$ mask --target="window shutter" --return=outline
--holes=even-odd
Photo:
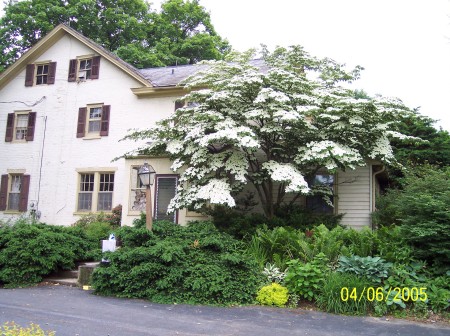
[[[78,64],[77,59],[71,59],[69,63],[69,69],[68,78],[68,82],[74,82],[76,81],[77,67]]]
[[[34,134],[36,118],[36,112],[30,112],[28,116],[28,125],[27,130],[26,141],[33,141],[34,139]]]
[[[28,64],[26,67],[25,84],[25,86],[33,86],[34,78],[34,64]]]
[[[175,101],[175,111],[180,108],[184,107],[185,103],[184,101]]]
[[[20,195],[19,206],[19,211],[23,212],[27,211],[28,203],[28,198],[30,182],[30,175],[23,175],[22,178],[22,182]]]
[[[56,66],[56,62],[50,62],[49,65],[48,75],[47,84],[54,84],[55,82]]]
[[[11,142],[13,138],[14,126],[14,122],[15,114],[13,113],[9,113],[7,118],[6,129],[5,138],[5,142]]]
[[[110,105],[104,105],[102,110],[101,127],[100,132],[100,136],[108,136],[109,130],[110,110]]]
[[[1,176],[0,193],[0,211],[2,211],[6,210],[7,201],[8,181],[8,176],[7,174]]]
[[[90,79],[98,79],[99,77],[99,76],[100,56],[95,56],[97,57],[93,57],[92,62],[91,70],[91,74]]]
[[[78,118],[77,129],[77,138],[81,138],[85,136],[86,119],[87,109],[86,107],[81,107],[83,108],[79,108]]]

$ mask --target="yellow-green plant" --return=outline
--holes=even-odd
[[[272,305],[280,307],[284,307],[288,301],[289,296],[287,288],[277,283],[272,283],[272,284],[262,287],[258,292],[257,296],[257,300],[260,304],[265,305]]]
[[[29,326],[23,327],[13,322],[5,322],[0,328],[0,336],[54,336],[56,332],[52,331],[44,331],[39,325],[32,323]]]

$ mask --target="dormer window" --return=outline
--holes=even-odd
[[[96,56],[88,57],[83,56],[76,59],[70,60],[69,67],[68,82],[77,82],[84,81],[90,79],[98,79],[99,77],[100,56]]]
[[[28,64],[26,68],[25,82],[25,86],[44,85],[51,84],[55,84],[56,62],[39,62],[41,63]]]

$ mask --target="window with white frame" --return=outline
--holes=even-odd
[[[101,104],[90,104],[85,107],[80,107],[78,112],[77,133],[76,133],[78,138],[98,138],[104,136],[108,136],[109,132],[110,114],[111,106],[100,103]]]
[[[88,107],[88,112],[87,129],[87,133],[91,133],[98,134],[100,133],[100,129],[102,117],[102,109],[101,105],[96,107]]]
[[[22,175],[10,175],[10,186],[8,196],[8,210],[14,210],[19,211],[19,207],[20,195],[22,187]]]
[[[38,85],[43,84],[47,84],[48,80],[49,70],[49,64],[39,64],[37,65],[36,66],[36,84]]]
[[[77,211],[80,212],[90,212],[111,211],[112,207],[114,186],[114,172],[80,172],[79,177]]]
[[[129,199],[130,201],[129,207],[131,211],[137,211],[141,212],[146,210],[146,187],[142,183],[138,175],[138,171],[141,166],[135,166],[131,168],[130,195]]]
[[[21,113],[16,115],[16,121],[14,133],[15,133],[14,139],[17,140],[25,140],[27,135],[28,125],[28,120],[29,114],[27,113]]]

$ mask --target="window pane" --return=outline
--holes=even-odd
[[[20,193],[10,193],[8,199],[8,209],[11,210],[19,210],[19,207]]]
[[[78,211],[91,211],[92,203],[92,193],[79,193],[78,200]]]
[[[176,177],[168,177],[166,178],[157,178],[157,185],[156,208],[155,219],[162,220],[167,220],[171,221],[175,223],[176,221],[175,213],[167,214],[167,210],[171,199],[175,196],[176,186]]]
[[[20,175],[12,175],[11,178],[12,178],[11,183],[11,187],[10,191],[16,193],[21,191],[21,180],[22,180]]]
[[[313,195],[307,197],[306,202],[307,208],[311,209],[313,212],[322,213],[333,213],[334,208],[328,204],[322,195]],[[314,179],[312,184],[318,186],[322,186],[326,189],[332,191],[334,183],[334,175],[326,174],[317,174]],[[329,200],[333,203],[334,201],[334,197],[329,195]]]
[[[83,192],[92,192],[94,189],[94,174],[81,174],[80,183],[80,191]]]
[[[100,189],[99,189],[101,192],[108,191],[112,192],[114,189],[114,174],[108,174],[100,174]]]
[[[112,209],[112,192],[100,192],[98,195],[98,203],[97,210],[100,211],[108,211]]]
[[[88,132],[98,132],[100,131],[101,121],[90,121],[89,124]]]
[[[102,109],[101,107],[97,107],[95,108],[90,108],[90,112],[89,119],[92,119],[101,118],[102,113]]]

